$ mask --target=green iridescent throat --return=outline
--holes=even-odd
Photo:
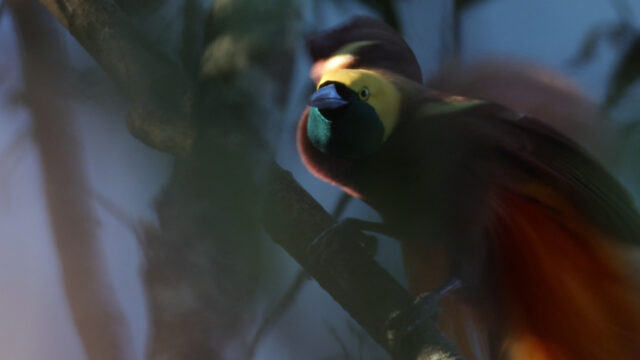
[[[384,135],[384,127],[373,107],[361,100],[356,100],[342,108],[326,111],[321,110],[316,107],[310,108],[307,124],[307,133],[310,141],[318,150],[331,155],[356,158],[372,154],[382,144]]]

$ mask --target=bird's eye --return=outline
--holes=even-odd
[[[361,89],[359,93],[359,98],[362,100],[366,101],[370,96],[370,92],[368,88],[365,87]]]

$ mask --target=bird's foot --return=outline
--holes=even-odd
[[[440,331],[437,327],[437,323],[442,313],[438,305],[439,301],[450,292],[461,287],[461,280],[454,279],[438,290],[433,292],[420,294],[409,307],[392,315],[386,324],[387,338],[394,354],[394,358],[405,359],[438,359],[457,360],[462,358],[453,344]]]

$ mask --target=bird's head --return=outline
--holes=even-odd
[[[318,83],[318,87],[311,97],[309,114],[307,122],[307,136],[315,148],[327,154],[343,157],[356,158],[366,156],[371,154],[382,145],[392,132],[399,118],[400,106],[400,93],[391,81],[380,74],[369,70],[355,69],[340,69],[327,72]]]

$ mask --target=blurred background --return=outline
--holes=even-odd
[[[35,43],[25,18],[25,8],[0,0],[0,183],[0,358],[16,360],[80,360],[89,358],[73,319],[68,290],[86,286],[82,281],[101,281],[92,301],[108,301],[110,310],[96,327],[119,321],[116,336],[124,336],[124,359],[144,359],[153,330],[149,296],[144,284],[145,254],[140,244],[145,229],[158,223],[155,200],[168,182],[172,169],[172,157],[144,145],[128,132],[125,120],[130,103],[83,48],[39,4],[30,7],[50,36],[50,52],[29,51]],[[627,187],[637,200],[640,195],[639,137],[640,89],[634,82],[640,75],[640,2],[632,0],[585,0],[578,2],[507,0],[454,1],[450,0],[344,1],[294,0],[296,25],[286,99],[279,113],[280,123],[264,129],[277,159],[329,211],[333,211],[341,196],[340,191],[311,176],[300,163],[295,146],[295,126],[314,85],[307,75],[311,64],[304,45],[305,36],[340,24],[357,15],[380,17],[400,30],[417,55],[426,81],[447,90],[491,95],[512,106],[558,117],[557,127],[566,130],[601,160]],[[283,250],[265,237],[259,247],[251,249],[260,260],[248,312],[233,344],[218,354],[221,359],[385,359],[389,357],[359,327]],[[121,6],[160,48],[168,52],[179,51],[186,41],[182,30],[191,25],[204,38],[204,26],[212,1],[121,1]],[[70,203],[79,203],[92,243],[84,247],[63,246],[51,226]],[[381,239],[377,258],[400,282],[405,283],[399,248],[391,239]],[[342,216],[377,219],[376,213],[358,200],[350,200]],[[79,199],[55,198],[56,186],[71,182],[80,189]],[[186,329],[175,329],[174,337],[198,337]],[[61,63],[64,71],[52,80],[41,74],[58,71]],[[63,268],[65,261],[74,264],[89,263],[86,274],[81,266]],[[63,130],[50,127],[60,117],[66,124]],[[280,308],[264,332],[257,329]],[[244,267],[243,261],[229,257],[230,266]],[[566,112],[579,120],[562,124]],[[556,97],[545,85],[560,91]],[[73,144],[59,151],[61,144]]]

